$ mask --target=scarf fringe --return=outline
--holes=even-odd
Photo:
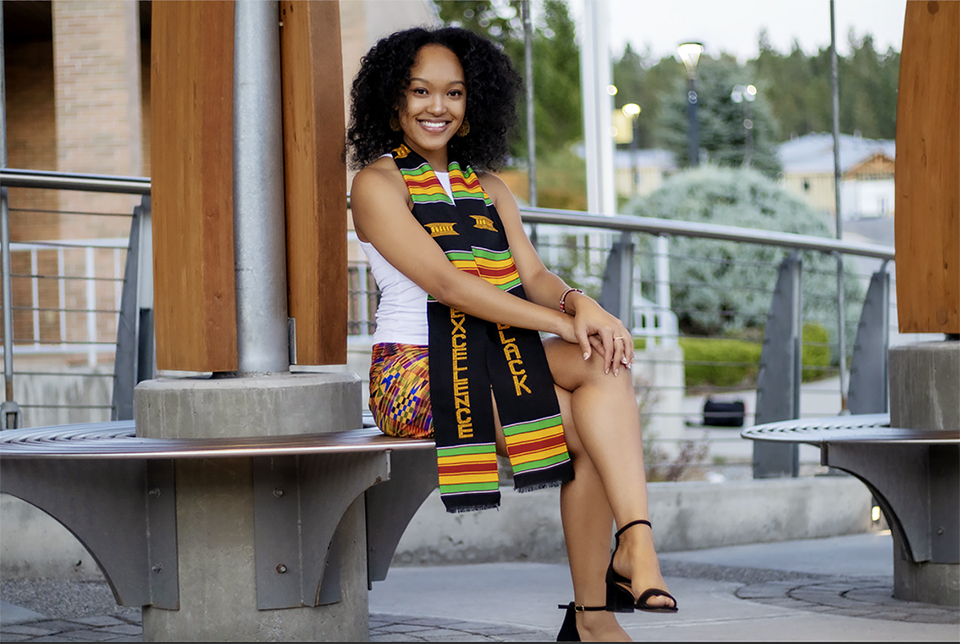
[[[477,512],[490,509],[494,509],[499,510],[499,503],[497,504],[480,504],[472,506],[446,507],[446,512],[450,514],[459,514],[471,512]]]
[[[514,490],[519,493],[524,493],[531,492],[543,489],[559,487],[565,483],[572,479],[560,480],[537,482],[520,487],[515,485]]]
[[[557,487],[574,479],[574,470],[571,461],[567,460],[551,467],[538,471],[527,472],[514,475],[514,489],[518,492],[523,493],[546,488]]]

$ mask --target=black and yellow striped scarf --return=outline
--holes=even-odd
[[[497,507],[500,500],[491,387],[495,397],[518,492],[561,484],[573,478],[573,469],[566,447],[554,384],[538,332],[489,322],[455,310],[428,296],[430,394],[437,451],[441,497],[449,513]],[[427,230],[457,268],[476,275],[515,296],[526,299],[498,213],[472,169],[452,160],[448,167],[454,201],[450,199],[432,168],[421,156],[403,145],[391,152],[411,195],[414,216]]]

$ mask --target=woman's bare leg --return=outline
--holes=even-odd
[[[638,519],[649,519],[649,514],[639,415],[629,370],[621,367],[618,375],[603,372],[597,352],[585,362],[580,347],[557,338],[544,343],[554,380],[559,387],[569,392],[569,411],[563,421],[570,419],[574,425],[577,447],[588,457],[590,466],[585,472],[587,486],[563,493],[562,508],[566,509],[564,522],[565,536],[568,522],[572,525],[575,544],[568,543],[568,551],[585,549],[583,566],[592,568],[596,555],[590,544],[600,536],[579,537],[579,530],[595,530],[585,525],[597,519],[608,529],[609,519],[593,518],[597,503],[590,498],[597,485],[590,482],[594,472],[603,489],[606,500],[618,527]],[[631,579],[635,598],[650,587],[667,591],[654,548],[652,531],[645,526],[635,526],[622,535],[614,566],[619,573]],[[670,606],[673,602],[667,597],[654,597],[648,600],[652,606]],[[605,533],[605,545],[609,549],[609,533]],[[571,555],[571,570],[573,574],[574,560],[578,556]],[[607,567],[605,560],[600,568],[601,576]]]
[[[574,591],[574,601],[579,606],[604,606],[606,597],[605,574],[610,555],[611,532],[613,517],[601,479],[581,443],[572,420],[571,393],[556,386],[567,445],[575,471],[575,479],[562,486],[560,496],[562,524]],[[577,628],[582,641],[629,641],[629,637],[616,620],[614,612],[592,611],[577,613]],[[496,440],[498,454],[507,456],[506,444],[498,419],[498,413],[493,413],[496,420]],[[496,399],[492,402],[496,411]]]
[[[568,450],[571,455],[575,471],[575,479],[562,487],[560,496],[562,524],[574,590],[574,600],[577,605],[600,606],[605,605],[605,573],[609,560],[613,516],[599,474],[584,449],[572,420],[571,393],[557,386],[557,392]],[[577,613],[578,631],[583,641],[629,641],[629,636],[620,626],[612,612],[598,611]]]

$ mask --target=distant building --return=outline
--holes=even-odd
[[[850,135],[839,135],[839,157],[841,176],[841,215],[844,220],[867,218],[894,217],[894,176],[895,142],[891,140],[872,140]],[[818,210],[835,217],[834,166],[833,139],[829,133],[812,133],[785,142],[779,146],[778,155],[783,167],[782,183],[786,189],[804,199]]]
[[[674,154],[662,149],[639,149],[634,151],[621,149],[616,149],[614,154],[615,182],[615,189],[618,196],[629,198],[648,195],[660,187],[666,176],[677,170]]]

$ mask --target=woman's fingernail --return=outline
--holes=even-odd
[[[587,360],[589,357],[589,353],[587,352],[586,351],[583,355],[584,360]]]
[[[618,376],[619,374],[619,368],[616,368],[614,372],[615,376]]]

